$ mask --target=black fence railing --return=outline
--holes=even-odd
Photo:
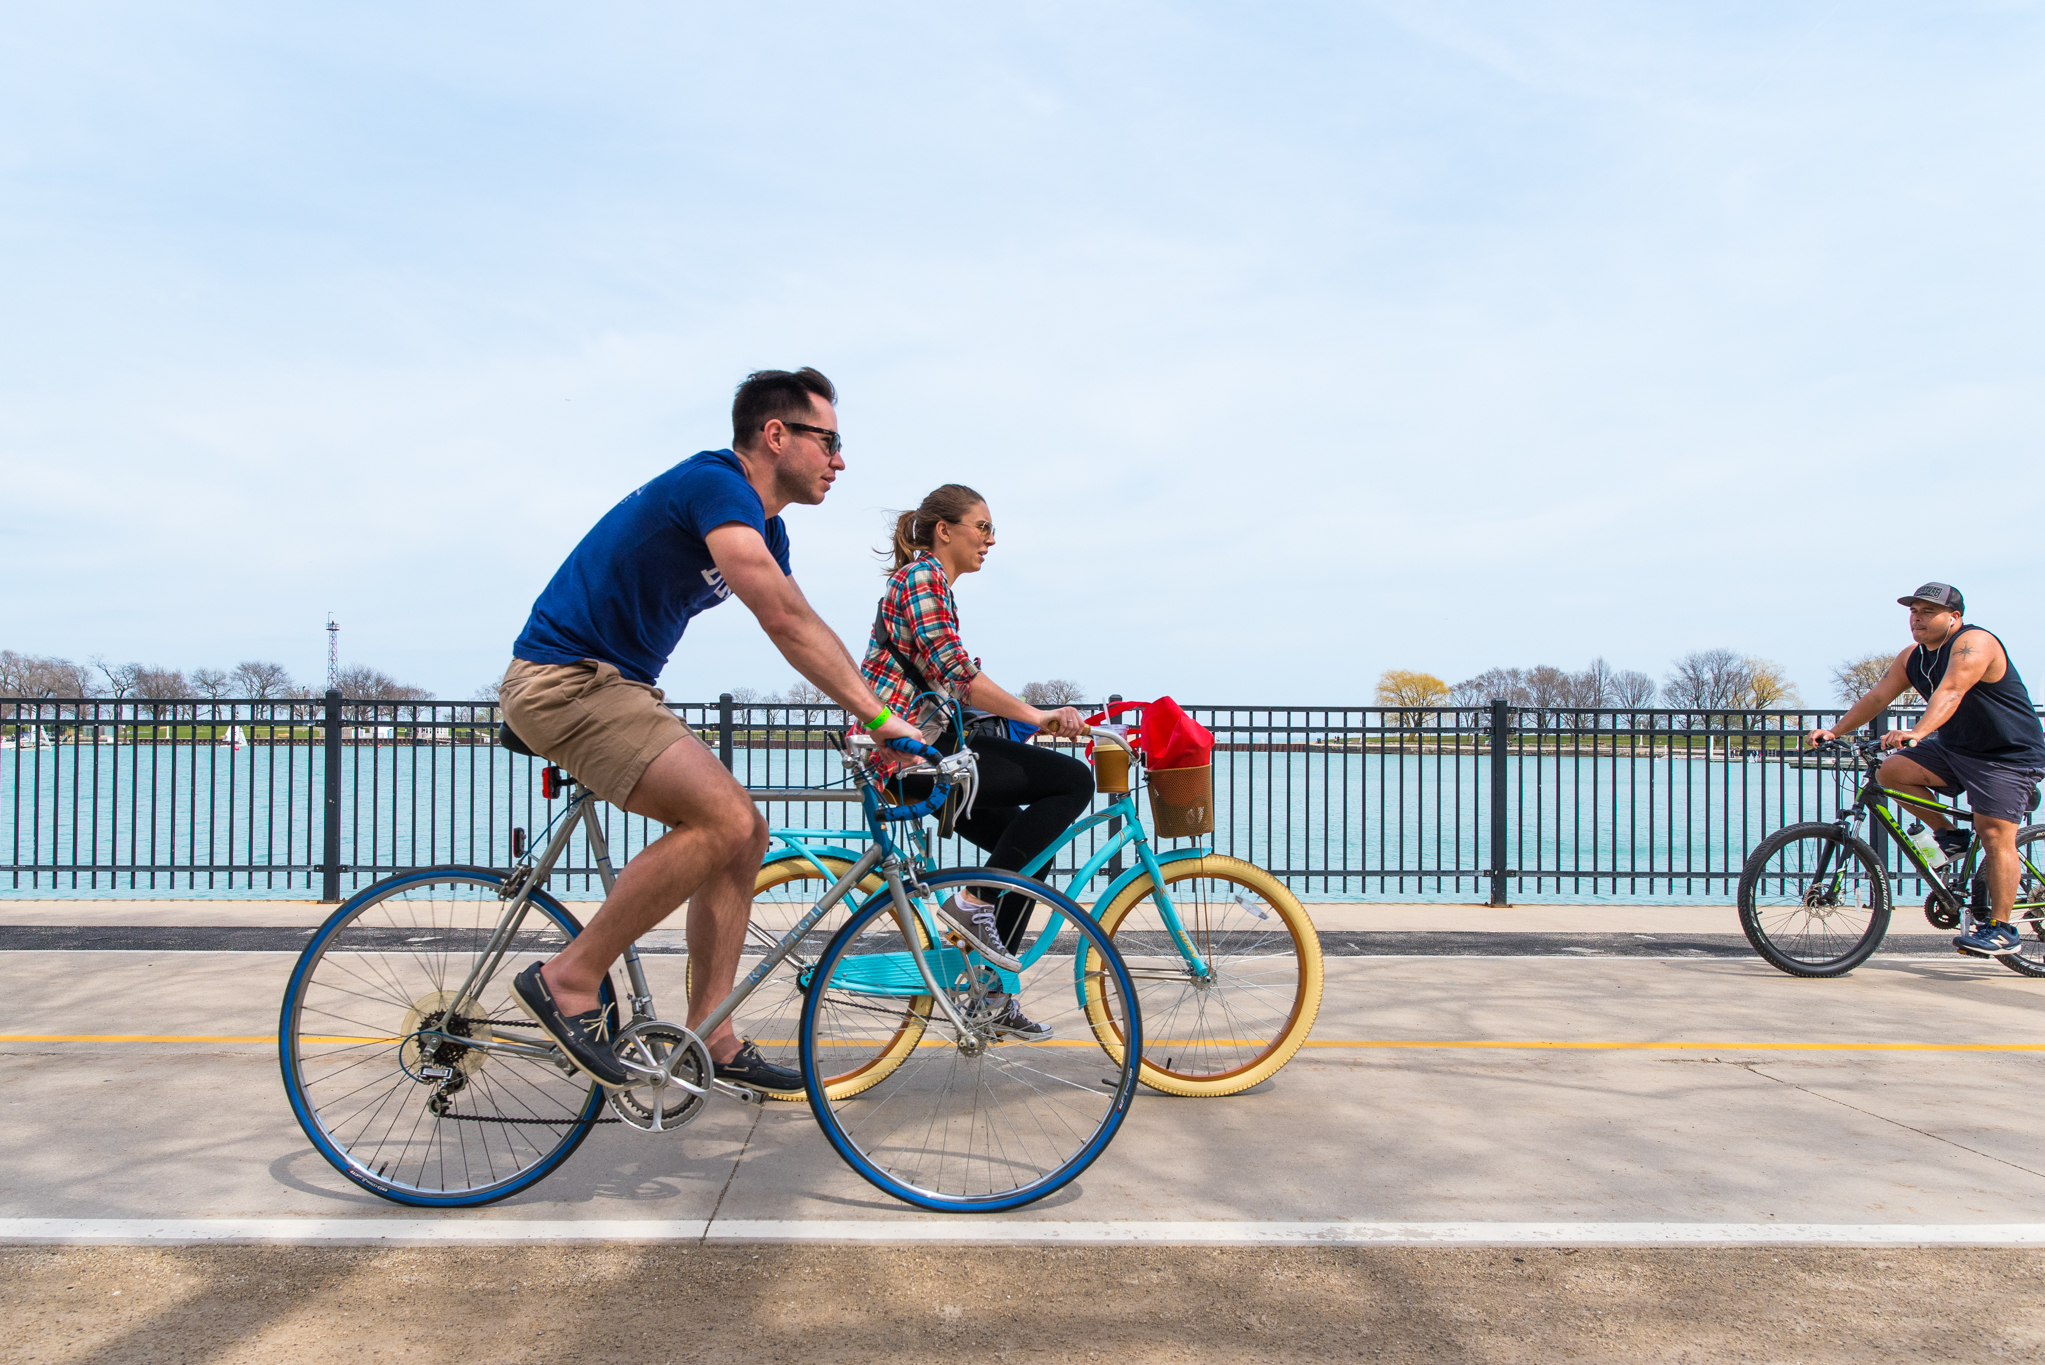
[[[1215,733],[1216,831],[1202,843],[1268,868],[1310,898],[1472,900],[1726,897],[1748,849],[1772,828],[1831,816],[1851,797],[1852,777],[1800,753],[1801,732],[1836,719],[1838,711],[1516,708],[1499,701],[1486,708],[1188,706]],[[535,837],[562,808],[539,797],[535,762],[496,746],[497,707],[483,702],[375,702],[326,699],[0,699],[0,889],[59,894],[289,894],[333,900],[392,872],[451,862],[505,867],[515,828]],[[842,764],[825,737],[845,724],[836,706],[739,704],[727,699],[672,708],[756,792],[842,784]],[[763,800],[770,824],[856,829],[856,798],[839,805]],[[660,832],[650,821],[604,806],[605,829],[620,862]],[[557,891],[597,895],[595,874],[577,840],[555,875]],[[1075,842],[1052,875],[1067,878],[1106,835],[1101,829]],[[948,863],[977,862],[975,850],[956,844],[939,851]],[[1912,713],[1897,711],[1877,723],[1907,725]]]

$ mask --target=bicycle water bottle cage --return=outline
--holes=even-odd
[[[542,769],[540,776],[540,788],[543,799],[551,801],[566,791],[571,782],[568,774],[559,767],[548,765]]]

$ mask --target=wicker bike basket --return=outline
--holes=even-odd
[[[1181,838],[1210,833],[1214,828],[1214,816],[1211,765],[1150,771],[1149,782],[1154,833],[1160,837]]]

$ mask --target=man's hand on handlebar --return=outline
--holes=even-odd
[[[894,715],[876,731],[868,732],[879,742],[900,738],[922,741],[923,736],[921,731],[898,715]]]
[[[876,748],[862,751],[873,755],[867,761],[876,765],[884,771],[909,766],[918,760],[887,747],[887,741],[895,739],[908,739],[921,742],[923,738],[921,731],[896,714],[876,730],[868,730],[864,725],[854,725],[846,731],[847,740],[869,740]],[[848,744],[847,751],[851,752],[855,746]]]
[[[1806,737],[1808,747],[1815,747],[1831,742],[1839,738],[1836,732],[1831,729],[1820,728],[1811,730]]]

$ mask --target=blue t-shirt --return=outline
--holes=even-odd
[[[625,497],[579,543],[543,591],[512,651],[517,658],[541,664],[571,664],[589,658],[611,663],[627,677],[653,686],[693,617],[731,595],[706,546],[705,535],[721,525],[739,523],[758,530],[784,574],[790,571],[789,543],[781,517],[765,518],[763,504],[731,450],[698,452]]]

